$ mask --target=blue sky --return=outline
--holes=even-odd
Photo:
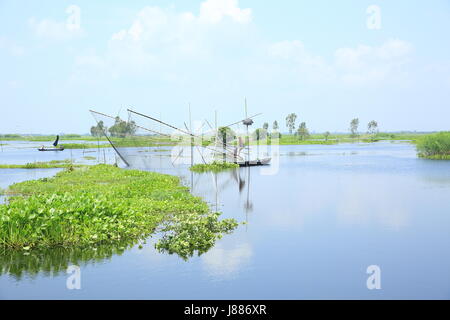
[[[404,130],[432,131],[450,129],[450,1],[368,1],[354,0],[332,1],[274,1],[238,0],[171,1],[19,1],[0,0],[0,133],[86,133],[94,122],[87,109],[126,116],[125,108],[131,107],[180,126],[188,119],[188,103],[192,103],[192,118],[213,120],[216,109],[221,124],[237,121],[244,116],[244,96],[248,99],[249,113],[264,112],[255,123],[279,121],[284,132],[286,115],[295,111],[300,121],[305,121],[311,131],[347,131],[352,118],[359,117],[362,132],[370,120],[377,120],[381,130],[391,131]]]

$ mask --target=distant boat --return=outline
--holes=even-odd
[[[43,146],[39,148],[38,147],[38,151],[62,151],[65,149],[63,148],[65,147],[61,146],[57,148],[47,148]]]
[[[264,158],[262,159],[253,160],[245,161],[236,161],[235,164],[238,164],[240,167],[255,166],[269,165],[270,164],[271,158]]]
[[[49,148],[42,146],[39,149],[38,147],[38,151],[63,151],[64,149],[64,147],[63,146],[57,147],[59,142],[59,135],[57,135],[55,141],[53,142],[53,146],[56,148]]]

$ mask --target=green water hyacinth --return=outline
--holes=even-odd
[[[121,169],[114,166],[101,164],[58,173],[55,177],[23,182],[10,186],[6,193],[9,197],[7,203],[0,206],[0,246],[27,251],[37,248],[88,246],[118,242],[126,239],[143,240],[157,231],[158,224],[174,222],[177,227],[184,222],[190,225],[195,221],[204,226],[203,221],[212,215],[208,206],[201,198],[191,195],[186,187],[182,186],[178,177],[151,172]],[[217,219],[206,226],[207,230],[203,233],[206,238],[199,240],[198,248],[204,248],[203,241],[213,242],[220,237],[217,233],[226,230],[220,227],[224,224]]]
[[[226,170],[234,169],[239,168],[239,165],[234,163],[217,161],[214,161],[208,164],[197,164],[190,167],[190,170],[197,173],[208,172],[218,172]]]
[[[239,224],[233,219],[226,219],[219,221],[220,213],[211,213],[206,215],[188,214],[181,216],[175,216],[162,230],[164,234],[163,238],[155,245],[159,251],[171,254],[175,253],[185,260],[193,256],[196,251],[199,256],[207,251],[214,246],[216,240],[220,239],[223,234],[227,234],[234,230]]]

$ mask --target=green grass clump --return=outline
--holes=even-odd
[[[239,165],[234,163],[217,161],[214,161],[208,164],[197,164],[190,167],[190,170],[197,173],[210,172],[218,172],[226,170],[239,168]]]
[[[216,241],[221,238],[223,234],[227,234],[234,230],[239,225],[234,219],[226,219],[219,221],[220,213],[213,213],[208,215],[186,214],[186,215],[174,217],[162,230],[165,234],[160,241],[156,244],[156,248],[161,252],[165,252],[169,254],[175,253],[185,260],[194,255],[195,251],[200,255],[206,252],[213,247]]]
[[[418,140],[416,146],[418,153],[419,157],[430,159],[441,160],[450,160],[450,132],[440,132],[438,133],[432,134],[424,136]]]
[[[185,216],[190,224],[192,216],[196,217],[199,230],[204,226],[202,221],[212,215],[207,204],[198,197],[191,195],[186,187],[180,185],[180,180],[176,177],[157,173],[123,169],[103,164],[59,173],[55,177],[23,182],[10,186],[6,194],[10,196],[7,204],[0,205],[0,244],[7,247],[28,250],[35,247],[48,247],[89,246],[122,241],[126,239],[143,239],[155,232],[158,225],[164,221],[168,223],[174,219],[178,224]],[[184,234],[169,238],[173,243],[181,240]],[[211,236],[218,228],[204,231],[207,236]],[[196,247],[194,242],[190,247]],[[214,242],[215,237],[209,240]]]
[[[65,148],[63,149],[86,149],[103,148],[107,148],[111,147],[110,144],[99,144],[101,145],[90,143],[62,143],[64,144],[60,144]]]
[[[74,164],[69,160],[51,160],[53,161],[45,162],[35,162],[23,164],[0,164],[0,169],[40,169],[61,168],[67,168],[65,169],[71,168],[80,167],[84,165]]]

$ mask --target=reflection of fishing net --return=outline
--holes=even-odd
[[[222,143],[216,139],[216,132],[210,127],[205,126],[206,122],[192,133],[185,123],[183,128],[178,128],[153,118],[149,119],[144,115],[129,112],[126,120],[119,117],[112,117],[108,115],[91,111],[97,123],[92,132],[97,135],[106,137],[122,161],[129,166],[139,168],[171,168],[175,166],[209,162],[215,159],[222,159],[226,161],[234,161],[233,147]]]

